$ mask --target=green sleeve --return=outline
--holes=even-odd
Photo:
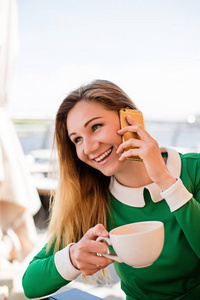
[[[174,213],[178,222],[182,229],[191,247],[199,258],[200,258],[200,229],[199,231],[200,223],[200,205],[195,198],[193,198],[183,206],[176,211]]]
[[[182,169],[182,175],[181,173],[182,180],[187,189],[193,194],[193,197],[184,205],[180,208],[174,212],[174,214],[186,237],[192,248],[198,257],[200,258],[200,229],[199,231],[200,225],[200,155],[196,153],[196,155],[188,157],[187,156],[183,159],[182,164],[183,164]]]
[[[46,244],[42,249],[33,259],[30,263],[23,277],[22,282],[24,292],[27,298],[33,298],[46,296],[55,292],[60,288],[69,283],[69,282],[62,277],[57,270],[54,261],[53,249],[54,247],[53,245],[47,254],[46,251]]]

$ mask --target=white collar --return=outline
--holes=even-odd
[[[163,199],[161,195],[160,194],[161,190],[157,184],[156,183],[152,183],[148,185],[142,187],[136,188],[132,188],[126,187],[118,183],[116,179],[112,175],[111,180],[110,186],[109,188],[112,195],[119,201],[129,206],[136,207],[144,207],[145,205],[144,197],[143,196],[144,188],[148,189],[150,193],[152,199],[155,204]],[[168,156],[166,165],[171,173],[175,178],[180,177],[181,169],[181,161],[180,156],[176,150],[171,148],[163,148],[162,147],[161,152],[168,152]]]

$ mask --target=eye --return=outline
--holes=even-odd
[[[100,127],[103,125],[101,124],[96,124],[92,126],[92,130],[95,131]]]
[[[79,142],[83,139],[81,137],[77,137],[73,140],[74,144],[80,143]]]

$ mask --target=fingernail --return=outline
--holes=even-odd
[[[103,230],[101,234],[103,235],[107,235],[107,231]]]

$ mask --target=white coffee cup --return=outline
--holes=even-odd
[[[155,260],[159,257],[162,251],[164,243],[164,224],[159,221],[146,221],[142,222],[133,223],[121,226],[114,229],[110,231],[108,238],[102,237],[98,237],[96,241],[105,241],[108,245],[112,246],[114,250],[117,255],[110,253],[101,255],[121,263],[125,263],[135,268],[139,268],[146,267],[152,265]]]

